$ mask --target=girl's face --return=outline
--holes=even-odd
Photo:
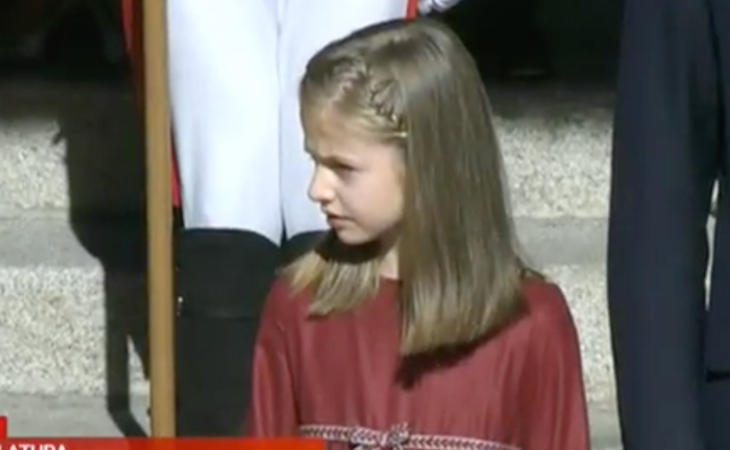
[[[397,229],[402,217],[403,203],[403,183],[404,165],[398,147],[344,133],[317,133],[317,135],[307,135],[307,150],[315,161],[316,166],[308,192],[310,199],[319,204],[329,225],[344,244],[355,245],[397,236]]]

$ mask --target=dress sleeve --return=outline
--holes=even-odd
[[[555,285],[548,285],[538,307],[534,306],[533,321],[522,388],[521,408],[525,422],[524,433],[524,450],[590,450],[590,437],[578,339],[573,320],[561,291]]]
[[[298,420],[294,383],[294,377],[287,340],[287,332],[292,332],[286,326],[287,306],[291,306],[288,297],[288,289],[280,282],[276,282],[267,299],[261,316],[259,329],[254,351],[252,367],[252,384],[251,400],[245,426],[247,436],[256,437],[291,437],[296,435]]]

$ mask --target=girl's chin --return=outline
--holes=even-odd
[[[332,232],[333,231],[337,237],[340,242],[346,245],[351,246],[355,246],[364,245],[373,242],[373,240],[371,237],[363,235],[362,233],[358,233],[351,230],[337,229],[333,228]]]
[[[382,234],[366,232],[360,228],[356,227],[351,224],[340,226],[335,226],[331,227],[331,231],[341,243],[350,246],[373,246],[380,247],[384,246],[389,247],[396,239],[392,237],[397,235],[397,228]]]

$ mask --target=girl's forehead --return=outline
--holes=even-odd
[[[339,115],[321,113],[323,114],[313,114],[305,118],[303,125],[306,143],[309,149],[320,152],[323,151],[333,151],[337,149],[351,149],[367,145],[369,140],[350,123],[344,118]]]
[[[305,107],[302,114],[305,142],[308,152],[322,156],[338,156],[355,155],[369,152],[377,148],[389,148],[393,146],[385,144],[375,136],[364,129],[357,119],[338,112],[335,108],[330,107],[310,108]]]
[[[348,154],[356,153],[364,147],[367,147],[367,143],[353,136],[347,135],[348,134],[335,131],[331,132],[305,131],[305,141],[308,152],[323,156],[339,155],[347,153]]]
[[[302,113],[302,119],[304,130],[306,135],[318,139],[332,139],[341,138],[344,133],[342,131],[346,126],[346,122],[342,116],[336,112],[330,107],[321,107],[311,106],[309,107],[304,107]]]
[[[362,161],[376,159],[382,155],[392,153],[395,148],[391,145],[350,132],[334,130],[332,133],[322,134],[319,133],[309,134],[305,132],[305,139],[306,151],[317,157],[324,158],[336,158],[351,161]]]

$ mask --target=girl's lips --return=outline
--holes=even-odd
[[[323,211],[327,219],[345,219],[345,217],[341,215],[336,214],[325,211]]]
[[[347,220],[345,217],[337,215],[331,214],[327,214],[326,217],[327,222],[330,226],[334,226],[338,224],[341,224]]]

